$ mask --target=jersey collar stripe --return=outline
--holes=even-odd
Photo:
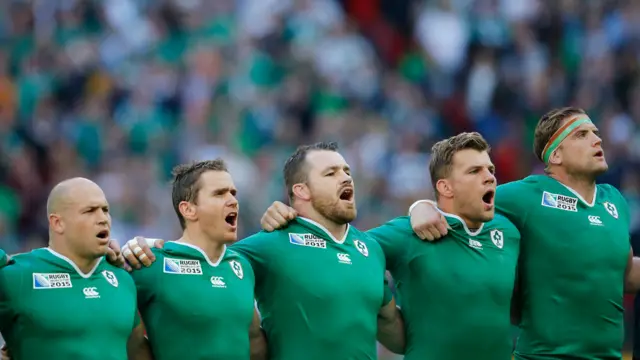
[[[462,225],[466,233],[470,236],[475,236],[481,233],[485,223],[482,223],[479,228],[475,231],[471,231],[468,227],[466,223],[460,216],[446,212],[437,207],[436,208],[440,213],[446,217],[452,218],[458,220]]]
[[[100,257],[94,266],[92,270],[85,274],[79,268],[72,260],[61,254],[47,247],[48,248],[44,248],[47,250],[53,255],[66,262],[82,277],[86,279],[86,278],[90,278],[96,270],[100,264],[104,257]]]
[[[172,243],[179,245],[185,246],[197,251],[203,256],[209,265],[213,267],[217,267],[222,261],[226,253],[227,248],[226,245],[223,245],[223,249],[219,257],[215,263],[211,261],[211,260],[203,250],[195,245],[179,241],[172,241]]]
[[[344,243],[349,233],[350,228],[350,224],[347,224],[347,228],[343,237],[341,240],[336,239],[330,232],[330,231],[320,224],[310,219],[304,217],[298,216],[298,219],[300,219],[309,223],[313,225],[324,232],[330,239],[336,243],[340,244]]]
[[[587,206],[589,207],[593,207],[595,205],[597,197],[597,191],[598,189],[596,185],[596,188],[595,186],[593,199],[591,203],[589,203],[576,191],[570,187],[553,178],[552,179],[556,181],[563,186],[572,193],[583,203]]]

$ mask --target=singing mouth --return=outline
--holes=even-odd
[[[488,205],[493,205],[494,201],[495,194],[495,190],[487,190],[482,197],[483,202]]]
[[[339,194],[339,196],[340,200],[351,201],[353,200],[353,194],[354,196],[353,188],[347,187],[348,188],[344,188]]]
[[[237,223],[237,219],[238,213],[236,212],[230,212],[225,218],[225,222],[231,226],[233,226],[235,227]]]

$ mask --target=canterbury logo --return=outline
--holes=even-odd
[[[223,277],[216,276],[212,276],[210,280],[213,287],[223,288],[226,287],[226,284]]]
[[[85,296],[85,298],[99,298],[100,296],[98,292],[96,287],[87,287],[83,289],[83,292]]]
[[[344,253],[341,253],[337,254],[338,259],[340,263],[351,264],[351,260],[349,254]]]

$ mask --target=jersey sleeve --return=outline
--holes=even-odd
[[[268,263],[267,258],[272,248],[276,247],[275,241],[278,241],[278,236],[279,232],[273,232],[269,233],[265,232],[259,232],[232,245],[230,248],[249,261],[250,265],[253,270],[256,281],[257,283],[260,278],[260,274],[264,274]]]
[[[137,270],[135,269],[131,272],[131,276],[135,284],[135,288],[137,292],[137,304],[138,308],[141,311],[146,308],[155,295],[154,291],[156,282],[159,281],[157,273],[161,269],[157,268],[163,266],[164,258],[154,248],[154,252],[157,260],[149,267],[143,267]],[[140,321],[138,312],[136,312],[137,324]]]
[[[9,260],[8,256],[4,250],[0,249],[0,267],[3,267],[7,265],[9,261]]]
[[[14,303],[16,297],[15,292],[20,288],[22,277],[22,275],[18,268],[14,268],[18,265],[11,265],[0,269],[0,333],[5,333],[13,322],[16,315]]]
[[[410,251],[411,240],[413,240],[415,236],[410,224],[410,220],[408,216],[403,216],[392,220],[376,228],[368,230],[367,234],[380,244],[386,260],[386,265],[387,269],[391,270],[397,267],[397,265],[405,261],[407,255]]]
[[[391,301],[393,298],[393,294],[389,286],[389,284],[388,280],[385,275],[384,284],[384,293],[382,305],[381,307],[387,306]]]
[[[527,191],[519,180],[511,183],[504,184],[497,187],[495,199],[495,208],[497,213],[502,215],[514,224],[518,229],[522,229],[524,226],[528,212],[527,206],[532,204],[527,204],[523,199]]]

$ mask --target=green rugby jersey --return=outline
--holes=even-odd
[[[9,259],[8,256],[4,250],[0,249],[0,267],[6,266],[7,265],[9,261],[7,260]]]
[[[12,257],[14,262],[0,270],[0,330],[6,341],[13,360],[33,359],[62,360],[76,359],[91,360],[127,360],[127,342],[132,331],[139,323],[136,307],[136,290],[132,279],[126,271],[111,265],[102,259],[90,273],[84,275],[72,261],[48,248],[43,248]]]
[[[353,227],[349,226],[343,239],[336,239],[322,226],[308,219],[298,217],[285,228],[270,233],[261,232],[232,245],[233,249],[247,256],[256,272],[256,297],[262,318],[262,324],[267,336],[270,358],[276,360],[343,360],[377,360],[376,344],[377,318],[380,308],[391,300],[391,294],[385,282],[385,260],[380,246],[367,235]]]
[[[624,276],[630,250],[629,233],[630,216],[626,202],[618,190],[609,185],[597,185],[594,201],[590,205],[574,191],[548,176],[530,176],[522,180],[498,186],[496,197],[496,208],[517,226],[522,236],[522,242],[519,277],[522,302],[521,332],[516,349],[516,358],[524,360],[553,359],[565,358],[591,360],[620,360],[624,334],[623,309]]]
[[[216,263],[212,262],[200,248],[186,243],[171,241],[166,243],[163,249],[153,249],[157,260],[149,267],[134,271],[132,275],[138,290],[138,303],[155,360],[196,359],[248,360],[250,355],[249,332],[254,313],[254,273],[248,261],[232,250],[226,248]]]
[[[511,334],[510,310],[519,252],[520,234],[513,224],[504,217],[498,216],[475,231],[470,231],[460,217],[444,213],[451,228],[446,236],[437,242],[421,241],[412,230],[409,217],[400,217],[366,232],[378,241],[386,256],[387,267],[393,276],[397,289],[398,301],[404,316],[407,338],[405,360],[460,360],[464,359],[483,360],[510,360],[513,346]]]

